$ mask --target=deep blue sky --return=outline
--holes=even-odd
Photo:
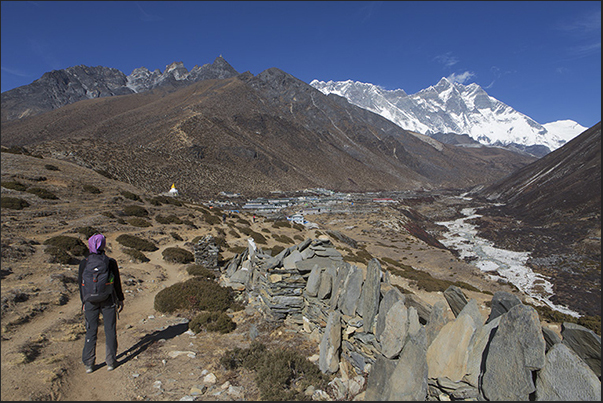
[[[212,62],[220,54],[238,71],[256,74],[274,66],[308,83],[312,80],[351,80],[376,84],[390,90],[400,88],[411,94],[435,84],[443,77],[455,78],[465,84],[476,82],[492,96],[542,124],[569,118],[588,128],[601,120],[601,1],[442,1],[388,1],[384,2],[332,1],[182,1],[1,1],[1,92],[31,83],[49,71],[79,65],[113,67],[129,75],[137,67],[163,70],[173,61],[181,61],[187,69]]]

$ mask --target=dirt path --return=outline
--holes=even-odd
[[[125,376],[136,364],[127,352],[132,350],[141,340],[138,334],[130,330],[133,324],[138,323],[152,315],[156,315],[153,305],[157,290],[143,292],[130,299],[126,293],[125,306],[119,317],[117,328],[118,336],[118,367],[113,371],[107,371],[104,364],[105,340],[103,328],[99,327],[99,335],[97,343],[97,366],[102,365],[91,374],[85,373],[81,360],[81,349],[83,345],[83,340],[77,340],[69,357],[69,372],[71,376],[65,377],[61,389],[62,396],[58,396],[59,400],[82,400],[86,401],[99,400],[112,401],[131,400],[137,396],[132,396],[132,376]],[[165,271],[166,278],[157,288],[167,287],[178,281],[178,269],[181,265],[171,264],[162,260],[161,249],[146,256],[151,260],[146,264],[161,266]]]
[[[142,351],[139,347],[147,332],[152,334],[154,330],[143,324],[149,316],[156,315],[153,305],[156,293],[162,288],[182,280],[181,265],[168,263],[162,259],[161,250],[146,254],[150,261],[143,265],[153,278],[148,281],[149,287],[141,287],[139,292],[126,293],[124,310],[120,314],[117,325],[118,341],[118,360],[120,364],[113,372],[107,371],[104,363],[105,347],[105,340],[102,322],[99,327],[97,345],[97,368],[92,374],[87,374],[81,361],[81,353],[83,346],[83,319],[79,298],[74,296],[67,304],[59,307],[53,307],[29,322],[24,324],[10,338],[10,346],[40,345],[39,356],[45,355],[44,364],[57,364],[54,370],[44,370],[46,377],[40,377],[40,368],[34,364],[25,364],[15,363],[20,359],[19,348],[2,349],[2,400],[27,400],[28,395],[31,400],[47,400],[92,401],[96,400],[115,401],[136,399],[136,395],[132,393],[131,377],[124,375],[136,366],[135,356]],[[78,327],[81,336],[74,340],[69,335],[77,332]],[[27,390],[23,390],[24,379],[31,379]],[[18,370],[11,369],[13,365],[18,365]]]

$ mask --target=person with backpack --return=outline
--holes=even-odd
[[[118,265],[116,260],[107,256],[105,252],[106,239],[102,234],[95,234],[88,239],[88,243],[90,254],[80,262],[78,273],[78,279],[83,312],[84,310],[86,332],[84,348],[82,354],[82,360],[86,368],[87,373],[93,372],[95,367],[97,335],[100,312],[103,316],[106,343],[106,354],[105,361],[107,365],[107,370],[112,371],[117,365],[117,344],[116,321],[118,314],[124,308],[124,295],[122,289]]]

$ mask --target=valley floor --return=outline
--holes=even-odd
[[[275,227],[273,221],[245,212],[222,220],[220,215],[213,215],[213,222],[201,205],[148,205],[146,195],[138,202],[128,200],[124,192],[139,192],[135,188],[96,175],[85,178],[86,183],[103,188],[100,197],[82,192],[72,178],[80,178],[81,168],[59,161],[54,162],[60,171],[43,171],[43,162],[9,155],[2,154],[2,196],[21,197],[29,201],[30,206],[21,210],[2,208],[2,313],[1,384],[2,400],[176,400],[193,397],[197,400],[259,400],[260,395],[250,372],[227,370],[218,363],[227,350],[248,347],[253,337],[271,347],[294,347],[308,358],[318,353],[318,342],[302,331],[298,323],[267,323],[258,312],[250,308],[230,313],[238,328],[227,334],[204,332],[195,335],[187,331],[185,315],[164,315],[153,309],[154,297],[162,288],[190,278],[185,264],[165,262],[162,251],[173,246],[191,249],[193,239],[209,234],[223,237],[228,248],[221,249],[222,265],[247,245],[247,236],[241,236],[241,230],[262,234],[267,243],[257,245],[266,250],[288,246],[329,232],[343,234],[356,242],[356,247],[332,236],[334,246],[354,264],[365,266],[367,254],[384,262],[393,261],[409,266],[435,279],[470,284],[475,290],[463,289],[468,298],[474,298],[485,316],[493,293],[499,290],[511,292],[526,300],[525,296],[509,283],[490,280],[474,265],[437,244],[444,228],[433,223],[458,218],[460,209],[470,203],[453,197],[434,202],[431,197],[408,199],[403,206],[376,204],[347,213],[317,213],[307,217],[317,228],[294,226]],[[86,226],[97,228],[107,236],[108,254],[119,262],[126,297],[125,307],[118,320],[119,366],[109,373],[104,365],[87,375],[81,362],[84,328],[77,284],[77,264],[56,264],[46,251],[45,240],[60,234],[84,238],[76,229]],[[126,222],[127,218],[120,213],[127,204],[142,205],[156,216],[177,215],[193,224],[161,224],[154,219],[150,227],[137,227]],[[4,188],[7,181],[33,182],[42,172],[47,175],[58,200],[43,200],[25,192]],[[159,250],[144,253],[149,260],[143,263],[134,261],[116,239],[123,234],[134,234],[153,240]],[[441,291],[426,291],[418,281],[392,274],[392,282],[430,304],[445,300]],[[103,364],[104,338],[101,325],[97,347],[97,364]],[[543,323],[554,331],[560,332],[560,323]],[[101,212],[112,212],[115,218],[109,218]]]

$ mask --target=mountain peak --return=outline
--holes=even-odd
[[[404,129],[430,136],[445,133],[465,134],[482,144],[490,146],[517,147],[521,149],[537,145],[545,146],[550,152],[564,144],[566,139],[576,136],[584,130],[581,126],[569,123],[561,124],[552,124],[546,127],[488,95],[478,84],[463,85],[443,76],[438,83],[411,95],[400,92],[366,90],[359,85],[348,85],[348,81],[332,82],[327,83],[314,81],[310,84],[325,94],[333,93],[347,98],[350,103],[378,114],[390,120]],[[371,84],[361,84],[367,88],[378,87]]]

